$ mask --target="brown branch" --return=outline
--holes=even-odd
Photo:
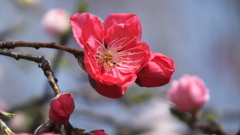
[[[49,48],[62,50],[70,53],[77,57],[77,56],[82,55],[83,55],[83,51],[73,48],[65,46],[60,45],[55,43],[56,42],[44,42],[46,43],[40,42],[32,42],[16,41],[8,41],[4,42],[0,42],[0,48],[3,49],[3,48],[12,49],[16,47],[30,47],[38,49],[41,48]]]
[[[42,68],[43,71],[45,75],[48,79],[48,81],[51,86],[53,90],[55,95],[61,94],[61,93],[57,84],[57,79],[54,75],[54,73],[51,68],[49,62],[42,56],[35,56],[28,54],[26,54],[15,52],[8,50],[4,50],[0,49],[0,55],[3,55],[11,57],[17,59],[15,60],[23,59],[36,62],[40,68]]]

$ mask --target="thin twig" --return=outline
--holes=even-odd
[[[55,73],[56,74],[58,70],[58,65],[63,56],[65,52],[61,50],[56,50],[56,52],[52,61],[51,60],[51,65],[52,69]],[[72,31],[69,30],[68,32],[60,36],[59,37],[59,44],[64,45],[62,46],[67,46],[67,44],[66,44],[68,41],[71,34],[68,34]],[[43,96],[45,96],[49,94],[48,91],[49,93],[49,85],[50,84],[46,83],[44,88],[44,92]],[[76,55],[75,57],[77,57]]]
[[[83,51],[73,48],[65,46],[60,45],[55,43],[56,42],[32,42],[16,41],[7,41],[5,42],[0,42],[0,48],[3,49],[3,48],[12,49],[16,47],[30,47],[38,49],[41,48],[50,48],[62,50],[70,53],[74,55],[74,56],[78,56],[83,54]]]
[[[17,59],[15,60],[23,59],[36,62],[40,68],[42,68],[43,71],[45,75],[48,79],[48,81],[51,86],[53,90],[55,95],[61,94],[61,93],[57,84],[57,79],[54,75],[54,73],[51,68],[49,62],[42,56],[34,56],[29,54],[25,54],[17,52],[15,52],[8,50],[4,50],[0,49],[0,55],[3,55],[11,57]]]

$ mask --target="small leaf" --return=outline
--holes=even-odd
[[[12,117],[16,115],[17,114],[13,114],[2,111],[0,111],[0,118],[14,118]]]

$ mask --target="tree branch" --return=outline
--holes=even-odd
[[[15,52],[8,50],[4,50],[0,49],[0,55],[3,55],[11,57],[17,59],[15,60],[23,59],[36,62],[40,68],[42,68],[43,71],[45,75],[48,79],[48,81],[51,86],[53,90],[55,95],[61,94],[61,93],[57,84],[57,79],[54,75],[54,73],[51,68],[49,62],[42,56],[35,56],[28,54],[26,54]]]
[[[8,41],[4,42],[0,42],[0,47],[1,49],[5,48],[10,49],[14,49],[16,47],[30,47],[38,49],[41,48],[50,48],[62,50],[68,52],[72,54],[76,57],[80,55],[83,55],[83,51],[73,48],[65,46],[59,45],[54,42],[44,42],[46,43],[38,42],[32,42],[16,41]]]

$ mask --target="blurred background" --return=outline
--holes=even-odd
[[[240,127],[240,55],[240,2],[236,0],[234,1],[228,1],[224,0],[214,1],[166,0],[89,0],[82,1],[78,0],[0,0],[0,41],[18,41],[20,40],[32,42],[49,42],[53,41],[74,48],[80,49],[74,38],[70,35],[64,40],[47,32],[42,25],[42,20],[45,13],[49,10],[55,8],[63,8],[71,14],[78,12],[85,11],[98,16],[104,20],[108,14],[115,13],[134,13],[138,15],[141,21],[143,30],[142,41],[147,42],[153,52],[161,53],[174,59],[175,63],[176,71],[173,75],[173,80],[178,80],[183,74],[197,75],[204,81],[206,86],[210,91],[210,99],[203,109],[203,113],[212,113],[222,125],[225,131],[230,134],[234,134],[239,131]],[[133,84],[122,98],[113,100],[103,97],[95,92],[90,86],[88,82],[87,75],[79,66],[74,56],[70,54],[52,49],[46,49],[16,48],[15,51],[27,53],[41,56],[42,55],[56,65],[54,69],[55,74],[59,81],[58,84],[62,92],[68,92],[72,93],[76,104],[76,108],[70,119],[70,121],[74,127],[82,128],[88,130],[103,129],[110,135],[178,135],[188,133],[188,128],[183,124],[171,115],[169,109],[171,105],[167,98],[167,91],[170,87],[170,84],[156,88],[142,88]],[[18,114],[12,120],[8,121],[9,127],[16,132],[33,132],[42,123],[47,119],[50,99],[54,96],[42,71],[35,63],[23,60],[18,61],[8,57],[0,56],[0,110],[7,111]]]

